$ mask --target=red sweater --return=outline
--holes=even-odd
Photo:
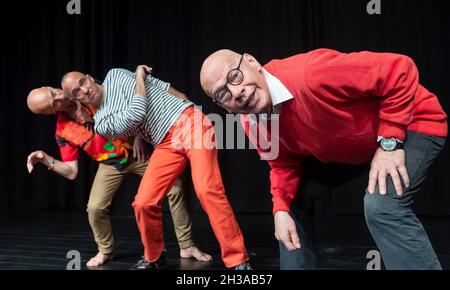
[[[327,49],[321,49],[298,55],[286,59],[270,61],[265,67],[268,72],[278,78],[295,98],[283,103],[279,121],[280,133],[279,154],[277,159],[268,162],[271,168],[270,177],[274,208],[273,212],[289,210],[300,183],[302,160],[307,156],[314,156],[324,163],[335,162],[350,164],[363,164],[371,161],[378,146],[376,141],[378,136],[393,137],[402,140],[406,138],[406,130],[410,130],[442,137],[447,137],[447,117],[436,96],[420,85],[417,67],[410,58],[399,54],[363,52],[346,54]],[[255,132],[271,137],[264,126],[251,124],[246,115],[241,115],[242,123],[249,138],[257,147],[260,154],[265,152],[256,142]]]

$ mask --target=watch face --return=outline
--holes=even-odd
[[[380,144],[383,150],[387,151],[391,151],[395,150],[395,149],[397,145],[397,141],[395,139],[391,138],[385,138],[381,140]]]

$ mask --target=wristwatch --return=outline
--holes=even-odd
[[[395,138],[388,138],[382,137],[379,141],[379,145],[384,151],[389,152],[397,151],[397,150],[405,148],[404,147],[404,143],[401,141]]]

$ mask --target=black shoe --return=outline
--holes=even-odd
[[[161,270],[166,268],[167,266],[167,260],[165,255],[165,251],[163,251],[159,259],[155,262],[151,263],[147,261],[144,257],[129,269],[131,270]]]
[[[235,267],[234,270],[253,270],[253,269],[250,263],[246,262],[244,263],[243,263]]]

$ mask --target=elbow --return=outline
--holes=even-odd
[[[404,55],[403,54],[400,58],[399,63],[401,64],[400,66],[407,76],[410,76],[413,80],[417,80],[419,74],[417,66],[413,59],[408,56]]]
[[[74,172],[70,173],[67,177],[67,179],[71,180],[72,181],[76,180],[78,173],[79,172]]]
[[[126,119],[124,120],[123,127],[129,129],[133,129],[144,123],[146,116],[146,112],[147,112],[146,108],[146,104],[138,103],[136,105],[131,107],[127,112],[126,115]]]
[[[180,99],[185,100],[187,99],[187,95],[181,92],[175,90],[171,91],[169,89],[169,93],[175,96]]]
[[[403,60],[408,66],[412,67],[416,67],[416,65],[413,59],[410,57],[406,55],[403,55]]]
[[[408,92],[411,92],[411,98],[414,98],[419,84],[419,72],[414,60],[407,56],[404,56],[403,63],[404,63],[405,71],[405,83],[404,85]]]
[[[105,131],[106,126],[105,126],[103,121],[102,121],[95,123],[94,128],[94,132],[99,135],[106,136],[108,136],[106,129]]]
[[[145,112],[144,114],[140,114],[136,119],[135,117],[134,123],[135,127],[139,126],[140,124],[144,123],[146,115],[145,116]]]
[[[418,69],[413,59],[405,55],[401,55],[397,54],[393,60],[389,73],[386,77],[386,80],[381,92],[380,95],[384,96],[395,95],[401,95],[405,97],[413,97],[418,86],[419,82],[419,74]]]
[[[141,113],[139,112],[138,114],[134,114],[130,117],[126,123],[127,125],[128,123],[127,129],[126,131],[137,128],[137,127],[143,123],[144,123],[146,115],[145,116],[145,112]]]
[[[131,132],[137,128],[144,122],[144,118],[136,118],[128,120],[127,125],[122,128],[117,132],[115,132],[114,136],[126,136],[131,135]]]

